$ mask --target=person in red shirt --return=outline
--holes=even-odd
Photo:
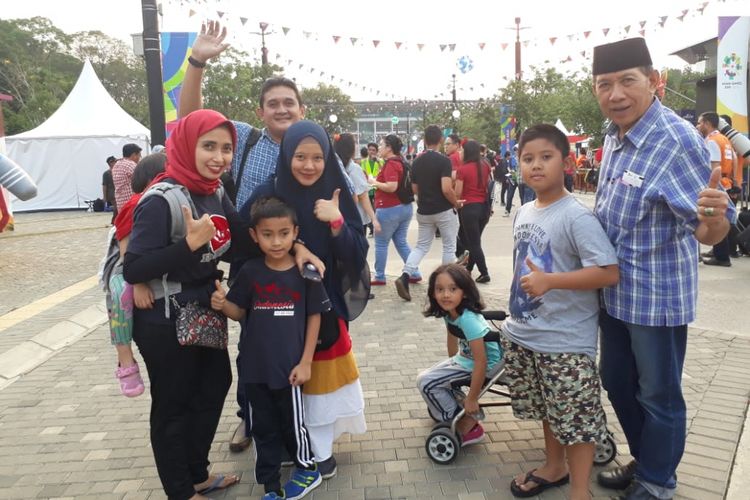
[[[380,223],[381,231],[374,236],[375,244],[375,275],[371,285],[386,285],[385,270],[389,243],[392,239],[402,260],[405,264],[411,251],[406,239],[408,229],[413,213],[412,203],[402,204],[396,193],[400,181],[404,173],[404,161],[400,155],[403,145],[399,137],[394,134],[390,134],[381,141],[378,155],[386,161],[375,179],[371,177],[368,179],[371,185],[377,188],[375,195],[376,218]],[[421,281],[421,276],[417,274],[410,277],[410,282],[416,282]]]
[[[456,134],[451,134],[444,140],[444,148],[446,156],[450,159],[455,179],[456,172],[463,162],[461,152],[461,138]]]
[[[463,201],[463,206],[459,211],[460,226],[459,236],[463,244],[469,251],[469,257],[467,268],[471,272],[476,264],[480,273],[476,280],[477,283],[488,283],[490,279],[484,254],[481,245],[481,235],[489,219],[491,207],[486,205],[488,184],[490,179],[491,171],[489,164],[481,158],[479,143],[470,139],[463,146],[463,163],[456,172],[456,182],[455,189],[457,198]]]

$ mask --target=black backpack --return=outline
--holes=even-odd
[[[241,159],[236,182],[231,174],[230,170],[225,171],[221,176],[221,180],[225,191],[233,204],[236,204],[236,196],[242,182],[242,178],[247,158],[249,153],[258,141],[262,134],[260,130],[254,127],[252,127],[248,138],[244,147]]]
[[[396,192],[398,198],[402,204],[409,204],[414,202],[414,196],[412,188],[412,180],[411,165],[402,157],[397,157],[396,159],[401,162],[402,168],[402,175],[399,180]]]

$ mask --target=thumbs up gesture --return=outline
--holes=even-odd
[[[205,214],[198,219],[194,219],[191,210],[185,205],[181,207],[185,223],[187,243],[191,251],[195,251],[210,242],[216,231],[215,227],[208,214]]]
[[[336,189],[333,194],[331,200],[320,199],[315,202],[314,213],[318,220],[329,223],[339,219],[343,216],[339,210],[339,198],[341,189]]]
[[[550,286],[548,276],[544,271],[537,266],[527,257],[525,260],[526,265],[530,268],[530,272],[522,277],[520,281],[521,287],[528,296],[533,298],[538,297],[550,290]]]
[[[721,179],[721,171],[720,167],[715,167],[712,172],[709,180],[708,187],[700,192],[697,205],[697,209],[699,221],[709,226],[719,225],[723,224],[728,206],[729,198],[726,192],[718,189]]]
[[[219,280],[215,280],[215,284],[216,290],[212,293],[211,298],[211,308],[217,311],[222,311],[226,303],[226,293],[223,288]]]

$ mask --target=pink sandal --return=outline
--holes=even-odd
[[[118,367],[115,373],[116,376],[119,380],[122,394],[128,397],[136,397],[142,394],[145,390],[145,386],[141,376],[137,362],[126,368]]]

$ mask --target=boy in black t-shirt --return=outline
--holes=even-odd
[[[301,386],[310,379],[312,362],[320,327],[321,313],[330,309],[330,303],[322,283],[303,279],[290,252],[298,232],[295,210],[277,198],[269,197],[254,202],[251,211],[251,235],[266,256],[244,263],[233,286],[226,295],[218,281],[211,300],[212,307],[235,320],[245,322],[239,348],[242,352],[239,383],[244,385],[250,404],[252,431],[257,453],[255,473],[257,482],[264,485],[264,499],[299,499],[319,485],[322,479],[316,467],[307,431],[303,422],[304,413]],[[280,482],[282,446],[286,447],[298,467],[282,489]]]

